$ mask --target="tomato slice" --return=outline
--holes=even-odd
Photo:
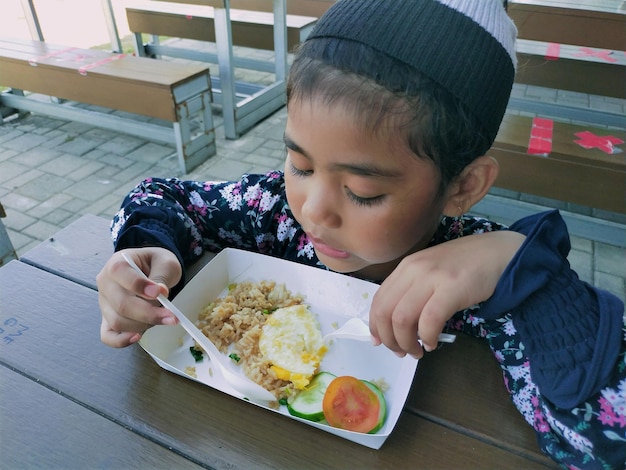
[[[323,415],[330,426],[357,432],[367,433],[378,426],[380,407],[378,396],[362,381],[352,376],[340,376],[330,382],[323,399]]]

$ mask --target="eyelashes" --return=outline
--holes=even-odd
[[[385,196],[384,195],[380,195],[373,197],[366,197],[368,198],[361,197],[353,193],[349,188],[345,187],[344,190],[347,198],[353,203],[359,206],[366,207],[370,207],[382,203]],[[289,164],[289,170],[291,174],[297,177],[304,178],[309,176],[313,174],[313,170],[302,170],[294,166],[291,161]]]
[[[304,177],[308,176],[312,174],[312,170],[303,170],[299,169],[293,165],[294,164],[290,162],[289,167],[291,174],[298,177]]]
[[[373,197],[366,198],[360,197],[351,192],[348,188],[345,188],[346,195],[352,202],[360,206],[370,207],[381,203],[385,195],[381,195]]]

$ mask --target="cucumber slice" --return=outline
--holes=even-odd
[[[380,404],[379,409],[379,418],[377,424],[373,429],[368,432],[369,434],[373,434],[379,431],[383,426],[386,418],[387,412],[387,408],[386,401],[382,392],[379,387],[371,382],[365,380],[361,380],[377,395]]]
[[[324,395],[329,384],[336,376],[328,372],[321,372],[313,377],[309,385],[303,390],[297,393],[294,399],[288,405],[288,410],[291,415],[317,422],[325,418],[322,407]]]

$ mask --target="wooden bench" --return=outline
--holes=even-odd
[[[294,15],[299,15],[319,18],[338,0],[287,0],[287,14]],[[237,9],[246,10],[271,12],[271,2],[267,0],[231,0],[231,6]]]
[[[215,21],[213,8],[196,5],[151,1],[126,7],[126,13],[130,31],[134,34],[137,55],[160,55],[158,43],[152,42],[143,45],[141,34],[149,34],[153,36],[164,36],[210,42],[216,42]],[[233,45],[264,50],[274,50],[273,14],[269,12],[231,9],[230,13]],[[292,50],[309,35],[318,18],[287,14],[287,49]],[[273,67],[267,65],[267,60],[258,64],[248,61],[239,61],[238,66],[273,72]],[[217,55],[206,55],[207,62],[217,62]],[[270,6],[272,2],[265,2]]]
[[[500,161],[501,173],[494,186],[514,191],[622,214],[626,214],[626,168],[623,144],[615,144],[616,153],[608,154],[597,148],[586,149],[576,143],[576,133],[588,131],[597,136],[615,136],[624,141],[625,117],[612,111],[572,106],[562,101],[551,102],[513,96],[509,103],[509,109],[491,152]],[[518,28],[516,83],[546,88],[621,99],[626,98],[626,56],[623,49],[626,44],[626,11],[620,10],[620,0],[575,1],[570,0],[508,0],[507,12]],[[536,140],[531,143],[531,133],[541,133],[541,129],[533,126],[533,118],[515,115],[515,111],[555,120],[550,131],[551,138],[549,149],[545,154],[532,149]],[[563,122],[596,123],[590,126],[567,124]]]
[[[181,172],[187,173],[216,153],[215,136],[211,111],[211,80],[207,66],[175,63],[170,61],[156,61],[144,58],[95,50],[53,45],[40,41],[23,41],[11,39],[0,39],[0,85],[12,89],[0,95],[0,106],[50,115],[110,129],[165,143],[172,143],[176,145]],[[44,95],[105,108],[102,112],[80,108],[67,103],[38,100],[36,94]],[[155,118],[157,123],[144,122],[139,116]],[[127,116],[112,113],[112,109],[132,114]]]
[[[514,191],[526,193],[618,213],[626,215],[626,132],[558,122],[548,119],[547,124],[530,117],[506,114],[495,142],[489,153],[499,161],[501,172],[494,186]],[[623,152],[607,154],[612,145]],[[584,148],[576,140],[593,147]],[[611,141],[610,136],[620,140],[616,140]]]
[[[597,0],[593,1],[575,0],[508,0],[507,5],[507,12],[516,24],[519,38],[532,39],[545,42],[586,46],[603,49],[623,51],[626,46],[626,8],[621,0]]]
[[[626,56],[624,52],[626,45],[626,8],[622,4],[622,0],[578,1],[564,0],[511,0],[506,9],[518,28],[518,56],[519,62],[516,82],[525,84],[618,98],[626,98]]]
[[[162,55],[219,64],[219,77],[213,80],[213,95],[216,103],[222,105],[225,136],[229,139],[236,139],[260,121],[285,105],[286,76],[288,66],[287,53],[308,35],[318,18],[286,14],[286,0],[266,1],[272,13],[232,9],[229,2],[210,0],[172,0],[168,2],[150,0],[128,7],[126,11],[130,30],[134,35],[137,54],[141,56],[157,57]],[[236,67],[272,73],[275,79],[272,84],[235,81],[235,71]],[[215,52],[159,43],[159,36],[197,40],[215,43]],[[236,56],[233,51],[233,46],[237,46],[274,51],[274,60]],[[147,44],[143,43],[143,34],[149,34],[153,38]]]
[[[515,80],[518,83],[624,99],[626,95],[626,54],[622,51],[595,48],[582,46],[518,39],[517,44],[518,68]],[[626,22],[623,27],[626,31]]]

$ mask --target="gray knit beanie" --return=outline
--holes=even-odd
[[[516,67],[515,46],[516,28],[504,10],[501,0],[340,0],[331,7],[319,21],[308,39],[323,38],[335,38],[349,40],[367,45],[412,67],[430,78],[446,89],[466,106],[482,123],[493,143],[510,97]]]

